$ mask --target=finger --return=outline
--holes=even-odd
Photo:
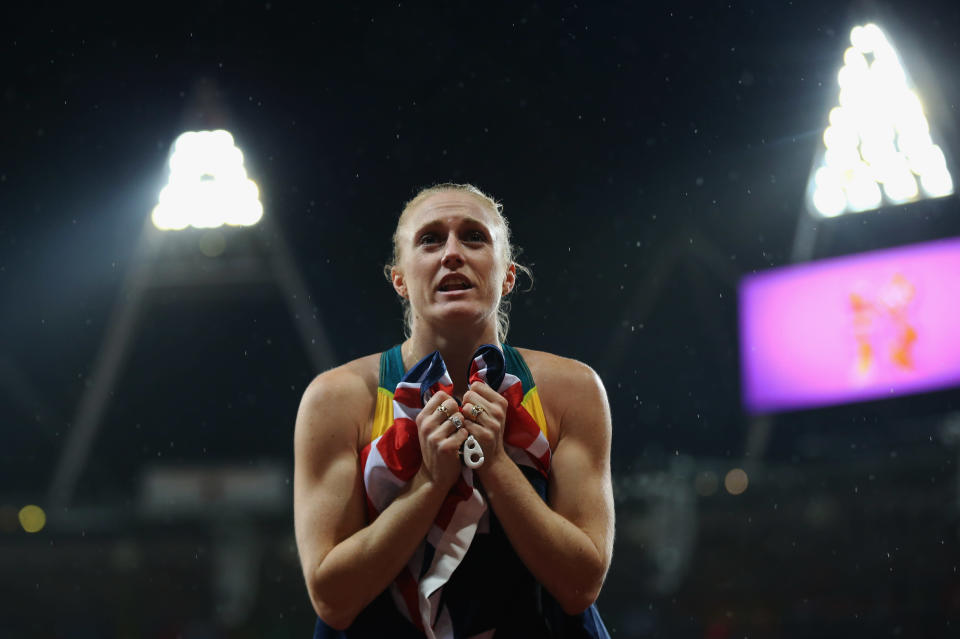
[[[437,450],[443,453],[453,455],[457,455],[462,447],[463,444],[470,435],[465,428],[459,430],[452,433],[441,442],[438,443]]]
[[[446,441],[457,432],[452,424],[448,421],[440,425],[429,433],[427,436],[427,441],[431,443],[432,446],[439,448],[443,446]]]
[[[451,398],[449,398],[441,402],[431,409],[425,407],[424,410],[430,412],[425,416],[427,420],[425,425],[429,428],[435,428],[441,425],[452,415],[457,414],[458,410],[456,406],[456,401]]]
[[[418,425],[422,428],[434,426],[443,421],[443,415],[436,415],[438,407],[442,405],[450,397],[441,391],[433,395],[424,405],[422,409],[417,416]],[[433,419],[438,416],[440,420]]]
[[[431,416],[431,421],[426,430],[437,439],[440,440],[446,438],[458,429],[455,422],[459,421],[462,427],[464,420],[463,416],[457,411],[453,411],[445,415],[439,412]]]
[[[448,439],[454,447],[455,450],[459,450],[463,443],[471,434],[466,427],[458,430],[453,433]]]
[[[484,396],[488,396],[494,394],[498,394],[494,389],[484,382],[480,381],[475,381],[469,385],[468,392],[473,392],[479,395]]]
[[[479,423],[484,414],[488,411],[486,405],[482,400],[476,399],[474,401],[464,405],[460,411],[471,420]]]
[[[487,406],[494,404],[506,404],[506,398],[486,384],[482,382],[473,382],[464,397],[465,402],[469,394],[474,394],[486,402]]]
[[[494,398],[490,399],[483,397],[478,397],[479,394],[472,394],[467,402],[467,395],[465,394],[465,408],[461,410],[471,420],[479,422],[483,421],[488,417],[494,421],[502,423],[507,411],[506,400],[498,394],[495,394]],[[479,406],[480,414],[475,417],[473,414],[474,406]],[[469,407],[466,406],[469,402]]]
[[[447,399],[442,399],[435,396],[427,403],[417,420],[419,429],[430,439],[435,442],[449,435],[453,426],[446,423],[451,415],[458,414],[455,400],[445,393]]]
[[[443,391],[436,391],[424,405],[424,410],[433,411],[441,404],[447,400],[452,399],[450,395]]]
[[[455,399],[447,397],[449,398],[447,399],[437,405],[433,412],[434,415],[438,418],[441,423],[458,413],[458,407]]]
[[[459,412],[454,412],[456,413],[451,414],[448,420],[456,432],[463,428],[466,420]]]
[[[465,402],[461,408],[461,413],[469,423],[480,424],[483,417],[486,411],[482,408],[480,404],[469,403]]]
[[[467,420],[461,431],[466,433],[468,437],[472,435],[479,440],[490,441],[496,437],[495,430],[487,425],[472,421]]]

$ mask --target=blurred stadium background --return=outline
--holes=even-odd
[[[514,298],[510,343],[567,354],[590,363],[606,382],[614,416],[614,465],[618,520],[615,558],[599,605],[612,634],[621,637],[953,637],[960,631],[960,394],[948,383],[927,392],[749,412],[742,401],[740,287],[746,277],[793,265],[960,235],[960,206],[951,192],[929,199],[915,169],[916,194],[891,199],[889,186],[828,182],[868,210],[842,214],[836,198],[813,200],[831,118],[853,26],[876,22],[890,38],[955,181],[960,9],[955,3],[750,2],[733,4],[457,4],[431,10],[400,4],[296,10],[278,3],[155,8],[147,20],[130,8],[99,12],[4,9],[0,157],[0,626],[2,637],[303,637],[315,619],[301,577],[292,530],[292,426],[300,394],[320,369],[390,346],[402,338],[401,311],[381,273],[399,207],[420,186],[443,180],[471,181],[499,196],[536,281]],[[255,225],[159,231],[150,219],[168,177],[171,145],[183,131],[229,130],[258,193],[263,216]],[[880,113],[885,101],[872,99],[863,113]],[[947,310],[960,326],[960,300]]]

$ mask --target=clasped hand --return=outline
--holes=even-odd
[[[459,406],[454,398],[442,391],[436,393],[430,398],[417,418],[418,432],[422,458],[421,472],[425,473],[428,480],[448,490],[460,475],[461,468],[460,449],[471,434],[482,448],[486,465],[503,454],[503,432],[505,423],[507,403],[506,399],[483,382],[473,382],[463,397],[463,405]],[[457,428],[451,416],[457,416],[463,427]]]

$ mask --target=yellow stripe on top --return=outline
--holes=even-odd
[[[378,387],[376,406],[371,433],[371,442],[384,433],[393,422],[393,392],[382,387]]]
[[[382,435],[393,422],[393,392],[379,386],[377,394],[377,400],[371,432],[371,441]],[[548,437],[547,423],[536,386],[525,394],[522,405],[535,420],[544,436]]]
[[[548,435],[547,422],[542,407],[536,386],[527,391],[521,404],[534,419],[538,425],[543,435],[549,440]]]

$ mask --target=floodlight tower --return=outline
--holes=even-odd
[[[843,63],[837,74],[838,96],[836,105],[831,110],[808,180],[803,210],[799,217],[792,254],[793,262],[809,260],[813,254],[817,225],[825,219],[911,203],[923,199],[944,197],[954,193],[954,184],[942,147],[935,142],[919,95],[887,34],[873,22],[853,27],[849,35],[850,45],[843,54]]]
[[[794,236],[791,259],[794,263],[808,261],[813,257],[819,227],[830,219],[845,215],[863,214],[886,207],[900,206],[924,199],[945,197],[954,193],[954,184],[943,149],[935,140],[919,94],[890,38],[877,24],[871,22],[852,27],[836,79],[838,92],[836,103],[829,112],[821,143],[815,154]],[[765,454],[773,417],[756,415],[750,421],[744,455],[755,462]]]
[[[137,320],[147,295],[159,288],[218,287],[228,284],[274,284],[281,292],[304,349],[316,371],[330,368],[335,360],[318,309],[310,301],[308,289],[281,232],[263,212],[257,185],[247,177],[242,155],[230,133],[224,130],[186,132],[179,136],[171,148],[169,181],[160,193],[158,203],[145,223],[128,275],[113,310],[87,386],[80,400],[72,428],[67,436],[49,488],[48,503],[52,516],[59,516],[70,503],[79,477],[88,457],[135,331]],[[227,238],[243,246],[238,255],[224,256]]]

